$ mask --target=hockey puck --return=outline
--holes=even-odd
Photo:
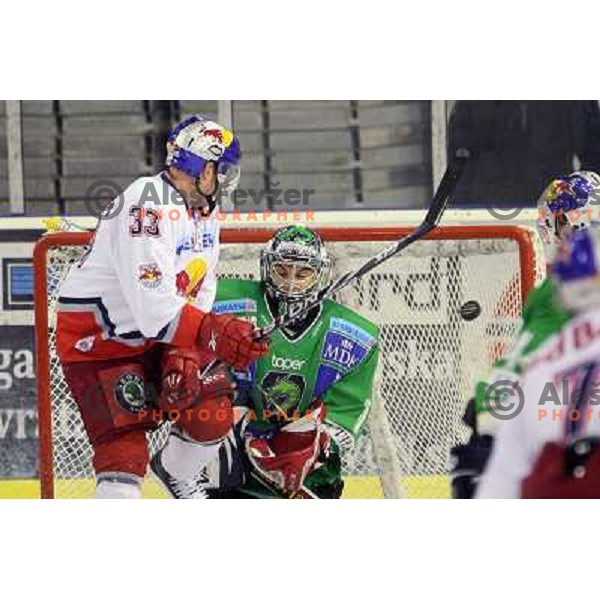
[[[467,321],[471,321],[477,318],[481,313],[481,308],[480,304],[476,301],[472,300],[467,302],[461,306],[460,310],[460,314],[463,319]]]

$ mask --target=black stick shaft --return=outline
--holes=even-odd
[[[400,252],[407,247],[424,236],[437,226],[446,208],[450,198],[462,173],[465,164],[468,159],[468,154],[459,153],[449,165],[442,179],[424,220],[416,230],[396,243],[389,246],[355,270],[346,273],[319,293],[315,299],[303,306],[301,310],[294,314],[285,314],[278,317],[269,325],[259,330],[257,340],[267,337],[275,331],[285,326],[335,294],[344,288],[353,281],[358,279]]]
[[[468,152],[464,150],[459,150],[448,166],[441,180],[430,207],[423,221],[415,231],[389,246],[373,257],[356,270],[348,272],[320,292],[314,300],[306,304],[296,313],[289,313],[279,316],[269,325],[257,331],[256,339],[259,340],[269,336],[275,331],[285,326],[346,287],[351,282],[358,279],[400,252],[413,243],[422,238],[437,226],[447,206],[451,196],[454,192],[469,156]],[[220,361],[215,360],[206,367],[200,376],[203,377]]]

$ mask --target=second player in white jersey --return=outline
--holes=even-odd
[[[516,415],[502,423],[490,462],[478,490],[478,498],[600,498],[600,237],[598,231],[575,232],[562,246],[552,268],[561,302],[575,317],[546,342],[533,357],[512,401]]]

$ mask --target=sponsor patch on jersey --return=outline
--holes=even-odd
[[[187,262],[183,270],[176,274],[176,286],[178,294],[190,300],[198,296],[208,270],[208,265],[205,257],[197,257]]]
[[[365,330],[351,322],[341,318],[334,317],[331,320],[330,328],[335,331],[339,332],[351,339],[369,348],[376,344],[376,338]]]
[[[214,248],[215,244],[215,234],[211,232],[207,232],[202,235],[202,249],[209,249]],[[193,240],[191,237],[176,246],[176,253],[179,257],[184,251],[194,250],[194,245]]]
[[[299,409],[303,399],[306,386],[306,379],[300,374],[294,374],[271,371],[265,375],[260,386],[264,407],[269,410],[278,410],[284,412],[290,417],[292,411]]]
[[[202,243],[203,249],[212,248],[214,247],[215,243],[215,237],[214,233],[208,232],[207,232],[203,234],[202,239]]]
[[[282,369],[287,371],[292,370],[296,371],[303,368],[307,361],[303,359],[293,358],[287,357],[277,356],[273,354],[271,360],[271,365],[273,368]]]
[[[139,265],[138,270],[138,279],[143,288],[152,289],[159,287],[162,283],[163,279],[163,275],[157,263],[147,263]]]
[[[325,393],[342,377],[342,373],[334,367],[325,364],[319,365],[315,386],[313,392],[313,397],[322,398]]]
[[[242,299],[230,300],[226,300],[215,302],[213,305],[212,311],[216,314],[235,313],[257,313],[257,304],[255,300],[248,298],[240,298]]]
[[[187,240],[186,240],[178,245],[176,248],[176,252],[177,256],[181,255],[182,252],[188,250],[192,250],[193,246],[193,244],[191,238]]]
[[[75,348],[80,351],[85,353],[91,351],[94,345],[95,340],[95,336],[89,336],[78,340],[75,344]]]
[[[336,366],[344,372],[348,372],[354,368],[359,363],[360,363],[369,350],[354,340],[348,337],[334,331],[329,331],[326,335],[321,354],[322,360]]]
[[[139,375],[133,373],[129,373],[120,377],[115,384],[115,396],[120,406],[129,412],[136,413],[145,407],[146,403],[146,399],[144,381]]]

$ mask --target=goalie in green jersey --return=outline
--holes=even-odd
[[[218,284],[217,295],[213,310],[217,314],[229,314],[249,320],[259,327],[267,326],[280,314],[297,311],[299,315],[290,325],[272,334],[269,354],[262,358],[246,372],[236,373],[237,395],[235,410],[236,426],[220,450],[219,459],[205,469],[203,486],[211,498],[262,498],[266,497],[339,498],[344,490],[341,469],[343,453],[351,453],[369,415],[374,376],[378,358],[378,330],[375,325],[339,303],[329,300],[305,313],[298,312],[330,282],[331,263],[324,244],[318,234],[302,226],[289,226],[278,231],[262,250],[260,259],[261,281],[221,279]]]
[[[495,363],[486,377],[477,383],[473,400],[469,403],[464,420],[474,431],[468,442],[451,449],[452,490],[454,498],[471,498],[491,452],[498,421],[493,414],[495,406],[501,414],[503,403],[526,368],[530,358],[542,344],[560,329],[572,317],[556,299],[553,279],[548,275],[539,286],[530,292],[523,310],[521,327],[515,342],[509,352]],[[600,203],[600,176],[590,171],[581,171],[554,180],[543,192],[538,202],[539,215],[538,230],[547,247],[555,247],[574,230],[585,228],[590,224],[590,208]]]

